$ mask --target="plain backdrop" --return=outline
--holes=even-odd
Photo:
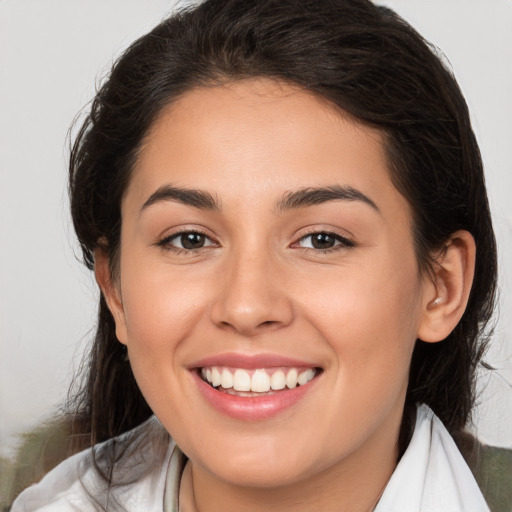
[[[96,86],[108,71],[116,55],[170,12],[175,2],[160,0],[0,0],[0,455],[11,451],[18,433],[55,414],[65,397],[73,372],[77,369],[82,352],[90,341],[95,320],[97,293],[92,276],[82,267],[69,219],[66,189],[67,133],[73,119],[92,97]],[[467,98],[486,167],[489,194],[500,251],[500,315],[488,360],[497,370],[481,374],[479,405],[475,413],[475,428],[482,440],[495,444],[512,447],[512,145],[512,2],[507,0],[390,0],[381,2],[394,8],[429,40],[442,49]]]

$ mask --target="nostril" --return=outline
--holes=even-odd
[[[256,321],[253,325],[248,324],[244,324],[240,321],[232,323],[228,321],[222,321],[217,324],[222,328],[228,330],[232,330],[246,334],[252,332],[255,334],[262,330],[270,329],[278,325],[279,325],[279,321],[269,320],[258,323]]]
[[[281,296],[276,293],[263,296],[262,292],[257,295],[254,289],[249,290],[245,288],[242,291],[238,288],[228,288],[216,297],[211,308],[211,320],[219,327],[225,330],[233,329],[242,334],[250,336],[289,324],[293,319],[293,309],[289,300],[285,297]]]

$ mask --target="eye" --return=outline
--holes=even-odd
[[[298,242],[298,246],[303,248],[312,249],[323,251],[335,250],[338,248],[349,248],[355,245],[352,241],[335,233],[327,232],[315,232],[302,237]]]
[[[210,238],[201,232],[193,231],[187,231],[174,234],[161,240],[158,245],[169,249],[190,251],[202,249],[202,248],[216,245]]]

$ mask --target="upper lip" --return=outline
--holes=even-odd
[[[237,368],[251,369],[281,367],[297,367],[314,368],[320,366],[310,361],[306,361],[281,355],[268,353],[256,354],[224,353],[219,355],[210,356],[194,362],[188,366],[191,368],[199,368],[217,366],[223,366]]]

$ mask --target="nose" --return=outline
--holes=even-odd
[[[255,336],[260,333],[286,326],[292,322],[294,314],[291,299],[286,291],[286,285],[283,273],[267,254],[253,252],[241,254],[230,259],[226,266],[227,270],[219,276],[220,286],[211,309],[211,319],[220,328],[237,332],[245,336]]]

